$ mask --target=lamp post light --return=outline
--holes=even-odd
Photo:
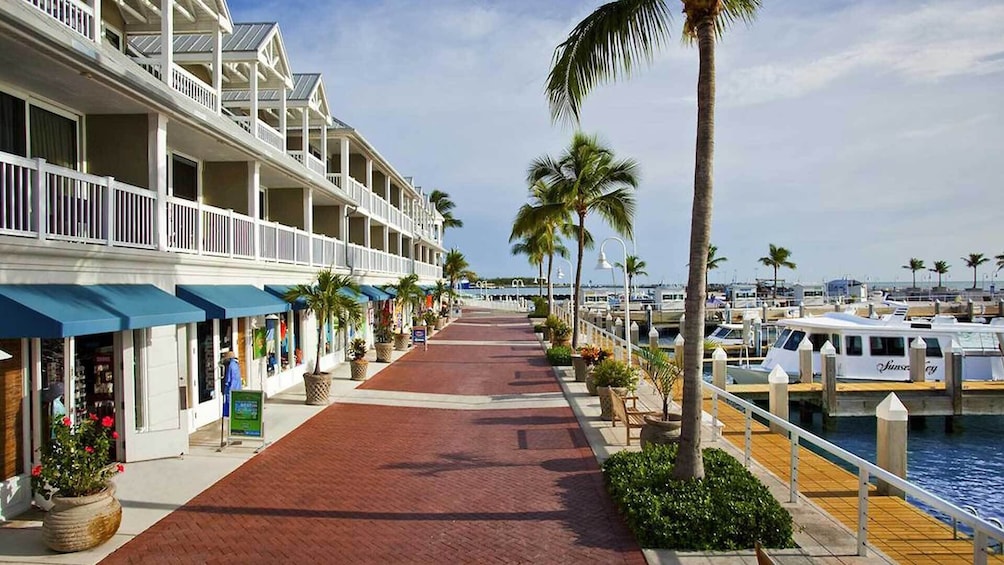
[[[624,255],[624,260],[623,264],[624,270],[624,323],[623,328],[629,328],[631,323],[630,314],[630,307],[627,266],[627,258],[628,254],[625,242],[619,238],[615,237],[608,237],[602,242],[596,268],[599,269],[609,269],[612,271],[613,267],[607,260],[605,255],[604,248],[606,243],[611,240],[617,241],[622,247]],[[625,331],[625,339],[627,351],[627,360],[629,365],[633,365],[632,350],[632,345],[629,337]]]

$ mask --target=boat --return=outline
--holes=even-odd
[[[837,380],[910,382],[909,349],[915,339],[922,338],[926,344],[926,381],[943,381],[945,373],[943,351],[951,346],[961,348],[963,355],[963,378],[967,380],[1004,380],[1004,360],[1001,343],[1004,338],[1004,319],[999,318],[988,324],[958,322],[953,316],[940,315],[929,319],[906,320],[907,305],[901,303],[894,312],[881,319],[864,318],[847,312],[830,312],[820,316],[785,319],[776,322],[781,331],[760,365],[729,367],[728,374],[736,384],[766,384],[769,372],[776,366],[782,367],[793,382],[799,378],[798,345],[807,337],[811,343],[814,373],[821,366],[820,348],[829,341],[836,350]]]
[[[747,347],[754,348],[756,330],[754,324],[750,323],[749,334],[744,338],[744,323],[720,323],[714,331],[705,338],[705,343],[726,348]],[[762,324],[760,329],[761,335],[760,344],[765,348],[775,341],[778,335],[778,327],[774,324]]]
[[[685,308],[685,301],[686,293],[684,288],[680,287],[659,287],[654,290],[655,295],[654,302],[660,311],[683,311]]]
[[[588,310],[601,310],[605,311],[610,309],[614,293],[606,290],[601,291],[583,290],[581,296],[580,308],[584,308]]]

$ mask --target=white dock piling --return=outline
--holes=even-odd
[[[807,335],[802,340],[798,346],[799,372],[799,379],[801,383],[811,383],[813,374],[812,369],[812,344]]]
[[[728,355],[721,347],[717,347],[712,354],[712,365],[713,383],[715,386],[724,390],[726,387],[727,363]]]
[[[789,405],[788,400],[788,387],[789,377],[781,366],[778,365],[773,368],[768,377],[769,389],[769,409],[772,414],[786,421],[788,420]],[[787,434],[786,430],[782,427],[772,422],[770,428],[772,432],[780,434]]]
[[[907,474],[908,411],[894,393],[890,393],[876,408],[877,430],[876,461],[879,466],[893,474],[905,479]],[[903,497],[905,493],[883,481],[879,480],[876,486],[879,494]]]
[[[927,343],[920,337],[918,337],[911,342],[909,356],[910,366],[909,373],[911,382],[924,382],[926,379],[926,351]]]

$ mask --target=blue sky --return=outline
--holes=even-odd
[[[808,282],[848,275],[862,279],[910,281],[910,272],[901,268],[912,257],[952,264],[949,280],[972,280],[961,257],[977,251],[991,257],[1004,252],[1001,224],[1004,219],[1004,3],[994,0],[917,1],[841,1],[767,0],[754,26],[733,28],[717,50],[718,87],[713,241],[728,261],[711,275],[712,282],[770,276],[757,262],[771,243],[789,248],[798,271],[781,270],[780,277]],[[507,240],[515,211],[526,198],[525,169],[534,156],[559,153],[573,133],[569,126],[551,124],[543,88],[553,49],[580,19],[601,3],[593,1],[397,1],[231,0],[234,21],[279,21],[294,72],[322,72],[334,115],[357,128],[402,172],[428,191],[436,187],[451,194],[465,228],[447,231],[447,244],[463,250],[475,270],[485,276],[534,275],[523,257],[511,257]],[[586,100],[581,127],[641,164],[635,243],[653,282],[685,282],[692,191],[697,52],[673,40],[647,69],[625,82],[600,87]],[[611,274],[592,270],[598,249],[584,259],[583,281],[608,281]],[[599,238],[610,234],[595,217],[586,222]],[[621,259],[619,244],[607,244],[610,260]],[[979,269],[980,282],[994,270],[990,263]]]

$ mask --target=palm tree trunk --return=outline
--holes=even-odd
[[[538,296],[543,298],[543,263],[542,261],[538,263]]]
[[[773,292],[772,290],[773,297],[776,301],[777,293],[777,266],[774,266]]]
[[[713,195],[714,113],[715,85],[715,62],[714,25],[712,17],[708,14],[696,24],[699,53],[699,73],[697,93],[698,109],[695,160],[695,172],[687,295],[685,303],[685,313],[687,322],[684,326],[684,370],[680,445],[674,467],[673,478],[683,480],[700,479],[705,476],[701,449],[702,387],[703,346],[706,293],[705,277],[710,241]]]
[[[581,277],[584,249],[584,237],[585,231],[584,226],[585,212],[578,212],[579,220],[578,229],[577,254],[577,261],[573,302],[573,308],[572,347],[574,351],[578,348],[578,330]]]
[[[320,366],[320,361],[322,350],[322,346],[323,334],[324,326],[320,316],[317,316],[318,331],[317,334],[317,354],[315,359],[315,363],[314,374],[320,374],[321,371]]]
[[[973,287],[971,288],[976,289],[977,287],[977,267],[975,266],[973,268],[974,272]]]
[[[549,316],[553,309],[553,285],[552,281],[553,263],[554,256],[553,252],[548,254],[547,277],[548,285],[547,289],[548,297],[548,314]]]

